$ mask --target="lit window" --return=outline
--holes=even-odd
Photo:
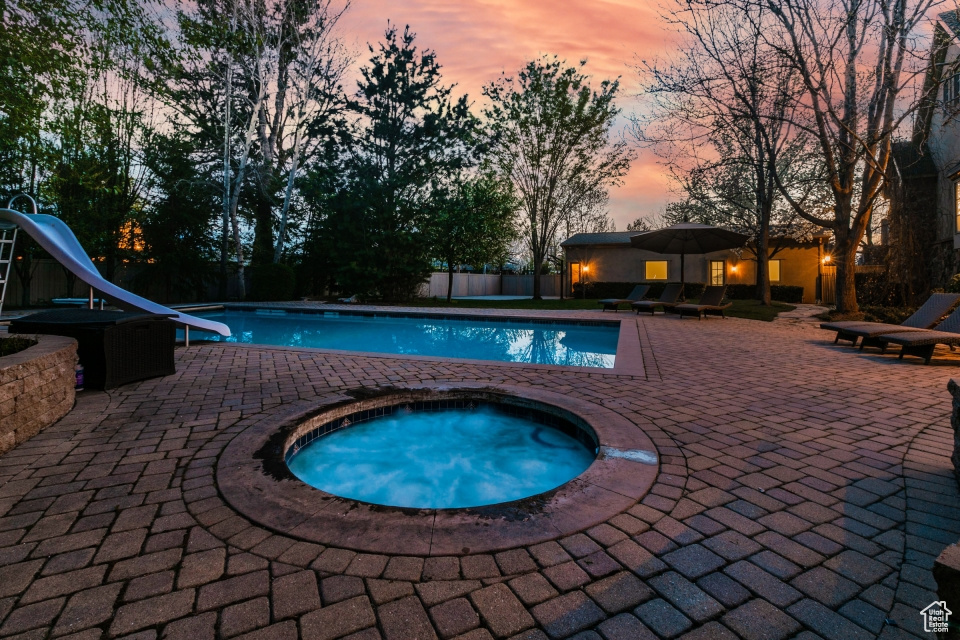
[[[645,264],[645,272],[646,280],[667,280],[667,269],[668,261],[647,261]]]
[[[710,284],[713,286],[720,286],[724,284],[725,274],[725,261],[710,261]]]
[[[955,190],[955,202],[956,224],[956,232],[960,234],[960,181],[954,184]]]
[[[769,270],[769,278],[771,282],[779,282],[781,279],[781,260],[768,260]]]

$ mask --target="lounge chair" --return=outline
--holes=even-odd
[[[842,321],[821,323],[820,328],[827,330],[832,330],[837,332],[834,340],[834,344],[841,340],[850,341],[854,347],[859,338],[863,338],[860,346],[861,350],[866,346],[878,346],[883,350],[886,343],[877,339],[881,335],[930,329],[955,307],[960,300],[960,294],[946,293],[933,293],[918,310],[899,325],[894,324],[858,321]]]
[[[883,344],[884,350],[888,343],[899,344],[901,348],[898,358],[902,360],[904,355],[911,355],[920,357],[924,359],[924,364],[929,364],[936,346],[940,344],[950,346],[951,350],[960,344],[960,306],[950,314],[950,315],[931,330],[922,329],[884,334],[875,337],[875,339]]]
[[[603,311],[610,309],[618,311],[620,304],[624,304],[631,303],[643,300],[646,296],[650,288],[650,285],[636,285],[629,295],[625,298],[621,299],[606,299],[598,300],[598,304],[603,305]]]
[[[671,283],[666,285],[662,294],[657,300],[642,300],[631,304],[632,308],[636,310],[638,315],[641,311],[648,311],[653,315],[657,307],[662,307],[665,311],[678,305],[681,296],[683,292],[683,284]]]
[[[706,287],[697,304],[681,304],[674,307],[674,311],[680,314],[681,319],[686,315],[697,315],[698,319],[702,319],[705,315],[718,315],[725,317],[723,311],[733,305],[732,303],[722,304],[726,286],[710,286]]]

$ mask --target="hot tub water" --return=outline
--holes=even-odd
[[[287,463],[292,472],[304,482],[334,495],[380,505],[417,508],[461,508],[509,502],[554,489],[580,474],[594,461],[596,451],[554,426],[500,410],[494,405],[481,405],[477,408],[445,409],[438,411],[413,411],[401,409],[389,415],[342,427],[288,453]]]

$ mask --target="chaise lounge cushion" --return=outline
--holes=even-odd
[[[627,298],[619,299],[610,298],[598,300],[598,304],[603,305],[603,310],[612,309],[616,312],[620,304],[631,303],[641,301],[647,294],[651,285],[636,285]]]
[[[899,356],[900,360],[905,355],[914,355],[924,358],[925,364],[929,364],[935,348],[939,343],[953,347],[960,344],[960,306],[932,330],[917,330],[906,332],[898,332],[879,335],[874,338],[883,345],[884,351],[888,342],[902,346]]]
[[[863,336],[865,344],[868,338],[875,343],[875,338],[884,334],[890,334],[909,331],[929,329],[933,326],[960,302],[960,294],[944,293],[933,293],[919,309],[902,323],[898,325],[894,324],[859,321],[842,321],[821,323],[820,328],[827,330],[832,330],[837,332],[834,343],[840,340],[846,340],[856,344],[857,340]]]
[[[665,310],[672,308],[679,304],[679,300],[683,292],[683,285],[678,283],[671,283],[666,285],[662,294],[657,300],[645,300],[632,303],[632,308],[636,310],[637,314],[641,311],[649,311],[652,315],[657,307],[661,307]]]
[[[708,315],[719,315],[725,318],[723,311],[732,306],[732,303],[721,304],[725,293],[726,286],[707,286],[697,304],[681,304],[674,307],[674,311],[680,314],[681,319],[686,315],[696,315],[698,319]]]

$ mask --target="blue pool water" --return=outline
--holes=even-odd
[[[413,317],[326,313],[295,313],[261,310],[257,312],[231,311],[201,315],[228,324],[233,335],[225,340],[232,342],[299,347],[308,347],[394,354],[405,354],[574,366],[613,368],[620,328],[613,324],[542,323],[470,318],[434,317]],[[220,341],[225,339],[213,334],[191,331],[191,335]]]
[[[475,409],[451,409],[434,412],[400,412],[339,429],[314,440],[288,457],[287,463],[294,475],[310,485],[338,496],[388,506],[419,508],[454,508],[489,505],[517,500],[556,488],[583,472],[593,461],[594,453],[575,439],[555,428],[481,406]]]

